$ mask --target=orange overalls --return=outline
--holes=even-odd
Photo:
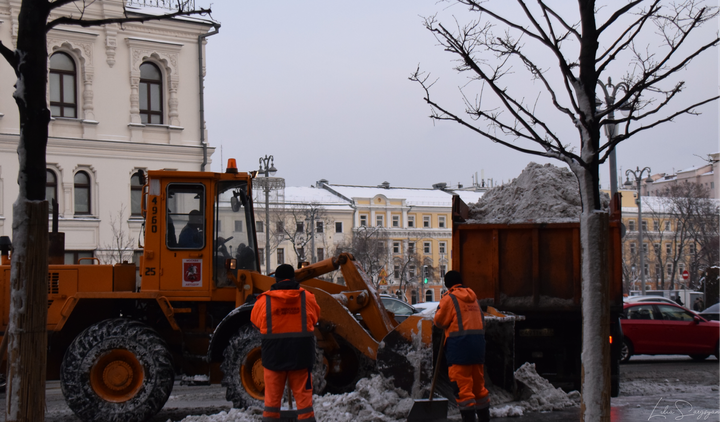
[[[484,317],[474,291],[459,284],[452,287],[443,295],[434,318],[434,324],[445,330],[445,354],[448,364],[448,374],[451,382],[457,385],[456,397],[460,410],[479,410],[489,407],[489,393],[484,384],[484,360],[485,354]]]
[[[262,421],[280,421],[280,407],[286,381],[290,384],[297,406],[298,419],[307,422],[315,422],[312,400],[312,368],[315,361],[315,350],[314,327],[319,317],[320,309],[313,294],[299,287],[295,280],[284,280],[273,285],[271,290],[262,294],[258,297],[251,314],[251,321],[262,333],[262,364],[264,368],[265,396],[265,404]]]

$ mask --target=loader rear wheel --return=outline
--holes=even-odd
[[[234,408],[246,408],[252,406],[263,407],[264,395],[264,370],[261,357],[261,340],[259,331],[250,325],[242,327],[230,340],[223,354],[224,359],[221,368],[224,374],[222,384],[226,389],[226,399],[232,402]]]
[[[70,409],[83,421],[140,422],[147,420],[160,411],[166,402],[173,387],[174,377],[172,358],[163,341],[155,331],[140,322],[126,319],[109,319],[91,326],[78,335],[67,350],[62,362],[60,378],[62,392]]]

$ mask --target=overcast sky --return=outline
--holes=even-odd
[[[471,184],[473,175],[504,182],[517,176],[529,161],[563,163],[523,154],[493,143],[452,122],[432,122],[420,86],[407,78],[419,66],[438,80],[433,95],[450,105],[459,105],[459,87],[468,80],[452,70],[454,57],[440,48],[432,35],[423,26],[423,17],[438,13],[444,23],[469,20],[465,8],[431,0],[379,0],[347,1],[327,0],[213,1],[213,18],[222,24],[219,34],[207,39],[206,112],[210,143],[217,148],[212,158],[214,171],[219,171],[229,157],[235,157],[241,170],[257,170],[259,157],[273,154],[278,172],[288,186],[308,186],[323,178],[338,184],[376,185],[388,180],[392,186],[429,187],[436,182]],[[684,116],[660,128],[630,139],[617,148],[618,168],[650,166],[655,174],[704,164],[701,158],[718,150],[718,105],[714,103],[699,109],[703,116]],[[716,49],[681,72],[689,87],[677,100],[684,105],[718,93],[718,55]],[[565,116],[547,117],[567,144],[579,145],[577,134]],[[513,86],[531,91],[537,88],[519,68]],[[553,1],[569,18],[576,15],[572,1]],[[626,70],[626,62],[611,69],[616,82]],[[605,164],[601,170],[601,185],[608,186],[608,170]],[[717,20],[702,33],[706,39],[717,30]],[[611,11],[626,2],[619,0],[609,0]]]

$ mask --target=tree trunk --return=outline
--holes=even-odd
[[[14,251],[11,264],[10,319],[7,332],[9,339],[8,375],[6,401],[6,421],[44,421],[47,338],[46,332],[47,306],[48,207],[45,198],[46,170],[46,150],[50,117],[46,97],[48,60],[45,28],[49,12],[49,3],[44,0],[23,0],[18,18],[18,42],[15,54],[16,90],[13,95],[18,106],[20,121],[20,134],[18,147],[19,165],[19,196],[13,208],[13,237]]]
[[[10,318],[7,332],[9,348],[8,361],[8,373],[6,399],[6,421],[31,422],[44,420],[47,340],[46,330],[47,316],[47,292],[48,208],[47,201],[19,201],[14,206],[13,238],[14,251],[12,256]]]

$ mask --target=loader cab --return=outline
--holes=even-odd
[[[251,192],[251,176],[246,173],[239,173],[235,171],[226,173],[160,171],[149,171],[148,176],[148,186],[145,197],[145,251],[141,265],[142,291],[161,291],[174,292],[169,296],[199,296],[216,295],[218,289],[235,288],[232,280],[240,269],[255,271],[259,268]]]

